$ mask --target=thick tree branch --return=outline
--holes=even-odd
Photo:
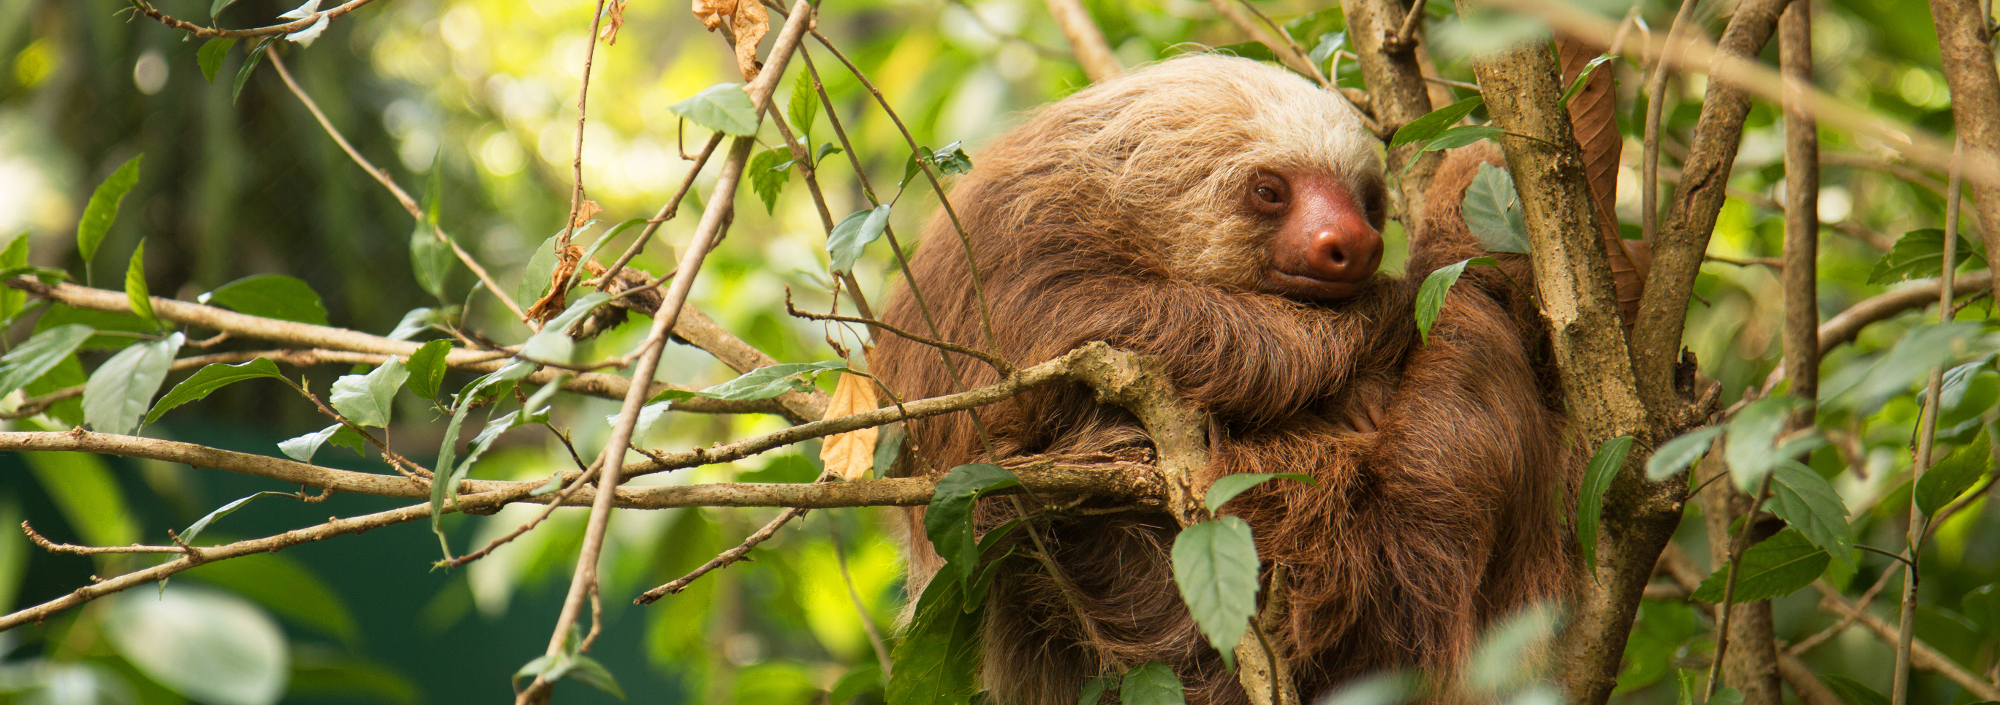
[[[1421,50],[1417,45],[1393,42],[1407,15],[1405,3],[1398,0],[1346,0],[1341,6],[1368,91],[1370,109],[1380,131],[1379,136],[1386,140],[1403,126],[1441,106],[1432,105],[1421,67],[1414,52]],[[1424,196],[1440,156],[1426,155],[1403,175],[1396,193],[1400,197],[1394,211],[1404,225],[1406,233],[1413,233],[1424,209]],[[1405,164],[1421,145],[1407,144],[1388,150],[1386,162],[1393,165]]]
[[[1080,67],[1092,82],[1101,82],[1120,73],[1124,68],[1111,50],[1102,32],[1079,0],[1046,0],[1046,6],[1065,36]],[[968,6],[967,10],[976,14],[976,10]]]
[[[1953,117],[1968,163],[1982,165],[1989,169],[2000,161],[2000,74],[1996,74],[1995,58],[1988,29],[1989,20],[1980,0],[1931,0],[1930,5],[1937,30],[1943,72],[1950,89]],[[1973,178],[1973,193],[1987,253],[2000,252],[2000,181],[1990,178]]]
[[[1681,483],[1647,483],[1641,472],[1659,411],[1642,404],[1625,344],[1614,287],[1589,189],[1567,115],[1558,107],[1563,88],[1558,67],[1546,47],[1536,43],[1474,61],[1494,124],[1515,136],[1501,139],[1521,199],[1527,231],[1536,234],[1532,247],[1539,296],[1563,383],[1565,401],[1579,440],[1589,449],[1618,436],[1632,435],[1641,441],[1606,495],[1595,580],[1581,585],[1572,620],[1557,648],[1567,668],[1561,679],[1573,703],[1603,703],[1611,693],[1632,619],[1659,552],[1678,525]],[[1666,402],[1679,406],[1677,395]]]

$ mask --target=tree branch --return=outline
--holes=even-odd
[[[1403,3],[1398,0],[1348,0],[1341,4],[1348,30],[1368,90],[1370,109],[1381,132],[1378,136],[1386,140],[1402,127],[1434,110],[1416,53],[1419,49],[1413,45],[1399,45],[1394,52],[1388,46],[1400,30],[1407,13]],[[1403,175],[1395,194],[1399,195],[1396,212],[1406,232],[1414,233],[1424,210],[1424,195],[1441,156],[1425,155]],[[1388,164],[1406,164],[1422,145],[1406,144],[1388,150],[1386,158]]]
[[[1986,13],[1978,0],[1931,0],[1930,5],[1937,30],[1943,72],[1950,90],[1953,115],[1958,137],[1965,149],[1967,162],[1989,168],[2000,161],[2000,74],[1997,74]],[[1992,178],[1972,178],[1974,199],[1987,253],[2000,252],[2000,182]]]
[[[1079,0],[1046,0],[1046,6],[1067,40],[1078,63],[1091,82],[1101,82],[1122,72],[1123,67],[1111,50],[1102,32]],[[969,5],[966,11],[976,13]]]

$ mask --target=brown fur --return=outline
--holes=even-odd
[[[1532,306],[1490,267],[1466,271],[1426,344],[1419,344],[1412,313],[1415,289],[1430,270],[1483,253],[1464,227],[1457,204],[1483,153],[1454,154],[1440,171],[1404,276],[1378,276],[1361,294],[1335,302],[1304,302],[1256,291],[1271,228],[1241,207],[1242,179],[1259,168],[1312,169],[1352,181],[1379,177],[1380,164],[1346,101],[1277,69],[1246,60],[1208,56],[1169,60],[1099,85],[1050,106],[976,155],[977,168],[951,191],[983,279],[999,355],[1030,365],[1094,340],[1162,358],[1185,399],[1211,414],[1211,462],[1200,483],[1234,472],[1300,472],[1319,483],[1269,482],[1228,506],[1252,524],[1266,571],[1283,564],[1291,573],[1289,621],[1275,637],[1308,699],[1362,672],[1412,665],[1448,678],[1482,627],[1521,607],[1564,595],[1576,578],[1564,508],[1578,465],[1552,401],[1553,379],[1535,361],[1543,336]],[[1157,660],[1176,668],[1193,703],[1242,703],[1245,694],[1197,630],[1173,582],[1169,552],[1176,529],[1168,516],[1131,512],[1049,518],[1037,524],[1082,607],[1082,616],[1023,544],[997,576],[987,599],[983,680],[1001,704],[1072,704],[1083,681],[1100,672]],[[1072,386],[1031,393],[980,411],[999,457],[1116,452],[1149,446],[1135,419]],[[910,268],[943,338],[985,347],[964,251],[949,221],[934,220]],[[911,422],[912,443],[900,474],[934,473],[985,457],[969,414]],[[891,337],[870,356],[875,373],[905,398],[936,396],[957,390],[935,349]],[[911,591],[920,591],[938,565],[916,510],[909,513]],[[915,298],[905,290],[893,299],[885,319],[906,330],[929,330]],[[1354,432],[1339,421],[1371,404],[1387,413],[1376,432]],[[992,370],[962,355],[954,359],[968,386],[996,381]],[[1526,265],[1515,255],[1504,264],[1515,280],[1532,287]],[[1010,516],[997,505],[981,510],[982,529]]]

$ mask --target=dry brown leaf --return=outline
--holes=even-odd
[[[607,15],[607,25],[598,37],[608,45],[615,45],[618,35],[624,22],[623,13],[630,0],[619,0],[610,3]]]
[[[754,80],[762,68],[756,58],[758,45],[770,29],[768,16],[761,4],[752,0],[740,0],[732,17],[732,26],[739,68],[746,81]]]
[[[603,212],[603,208],[593,200],[584,200],[579,204],[571,226],[573,230],[595,218]]]
[[[692,0],[692,13],[701,21],[708,31],[714,31],[723,25],[723,17],[734,13],[737,5],[737,0]]]
[[[820,456],[828,472],[849,480],[864,479],[872,469],[879,428],[870,427],[829,436],[825,439]],[[872,381],[854,374],[841,374],[834,392],[829,400],[824,418],[831,419],[876,409],[878,405]]]
[[[1574,137],[1578,141],[1592,199],[1598,213],[1600,234],[1612,273],[1621,316],[1628,328],[1634,323],[1648,268],[1637,262],[1633,244],[1623,240],[1618,227],[1615,210],[1616,183],[1623,142],[1617,123],[1616,92],[1613,84],[1612,65],[1602,65],[1587,78],[1582,89],[1571,100],[1568,106]],[[1566,35],[1558,38],[1558,50],[1563,68],[1563,86],[1568,86],[1588,63],[1602,53],[1603,47]]]

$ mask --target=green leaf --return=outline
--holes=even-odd
[[[978,498],[997,490],[1019,486],[1020,479],[1007,469],[989,463],[972,463],[955,467],[938,482],[924,519],[926,532],[938,554],[956,569],[962,580],[970,580],[980,558],[972,514]]]
[[[100,546],[128,545],[140,539],[135,514],[129,510],[119,483],[102,455],[74,452],[30,452],[18,452],[18,457],[25,461],[62,516],[85,544]]]
[[[232,106],[239,97],[247,82],[271,45],[276,41],[277,37],[267,37],[261,41],[249,51],[235,78],[232,90]]]
[[[213,20],[217,18],[222,10],[233,4],[237,0],[212,0],[211,7],[211,19]],[[210,82],[213,80],[211,75]]]
[[[78,324],[69,324],[38,332],[0,358],[0,396],[4,396],[40,378],[66,359],[70,359],[76,351],[94,332],[90,327]]]
[[[976,610],[969,613],[963,609],[963,587],[960,581],[933,578],[920,596],[911,625],[892,653],[894,663],[885,692],[886,705],[967,705],[978,687],[976,673],[979,663],[978,639],[984,616]]]
[[[1832,673],[1818,674],[1827,687],[1848,705],[1890,705],[1889,699],[1885,696],[1854,679]]]
[[[547,292],[551,284],[553,275],[558,263],[555,247],[569,229],[565,229],[546,239],[532,251],[516,293],[517,300],[524,308],[542,298]]]
[[[145,279],[145,271],[143,257],[145,243],[143,237],[132,254],[125,279],[125,291],[133,312],[141,318],[157,326],[157,320],[150,299],[150,295]]]
[[[759,122],[755,106],[741,83],[720,83],[703,90],[692,97],[668,107],[670,112],[704,127],[736,136],[754,136],[758,130]]]
[[[572,657],[573,666],[566,675],[567,679],[587,685],[625,701],[626,696],[610,671],[599,662],[587,655],[579,654]]]
[[[226,592],[187,587],[168,591],[134,591],[108,599],[99,616],[106,641],[143,676],[194,702],[243,705],[278,702],[284,694],[289,674],[289,647],[284,632],[269,614],[243,598]]]
[[[1980,322],[1958,321],[1953,323],[1931,324],[1914,327],[1904,334],[1888,352],[1866,366],[1863,372],[1842,384],[1828,384],[1822,388],[1821,397],[1824,405],[1855,409],[1860,417],[1869,414],[1890,397],[1910,391],[1914,384],[1927,378],[1933,369],[1950,361],[1963,349],[1966,340],[1980,333]]]
[[[1939,427],[1944,428],[1968,421],[1993,408],[2000,399],[2000,375],[1996,375],[1989,367],[1995,357],[1992,352],[1976,360],[1956,366],[1944,374],[1939,396]]]
[[[880,478],[888,477],[893,465],[901,453],[902,447],[906,439],[907,431],[901,423],[881,427],[872,464],[873,477]]]
[[[340,431],[346,429],[345,425],[336,423],[319,431],[306,434],[278,443],[279,450],[288,457],[303,463],[310,463],[320,447]]]
[[[11,270],[28,266],[30,235],[29,231],[23,231],[10,240],[4,248],[0,248],[0,268]],[[0,327],[4,327],[23,311],[27,300],[25,291],[0,285]],[[0,276],[0,281],[13,278],[10,276]]]
[[[566,331],[575,323],[611,298],[611,294],[595,291],[573,300],[564,311],[548,321],[539,332],[530,337],[522,346],[519,354],[522,358],[542,363],[569,364],[574,356],[575,342]]]
[[[1588,462],[1585,476],[1579,489],[1576,532],[1587,570],[1594,573],[1598,530],[1603,504],[1603,496],[1617,476],[1634,441],[1633,436],[1625,435],[1605,441]]]
[[[643,442],[651,428],[657,421],[671,406],[674,400],[668,400],[649,404],[642,406],[638,415],[631,438],[633,443]],[[607,423],[613,428],[617,427],[623,413],[615,413],[606,416]]]
[[[1728,463],[1734,483],[1747,494],[1755,494],[1764,476],[1784,457],[1774,452],[1777,440],[1784,432],[1792,415],[1803,403],[1795,397],[1780,395],[1757,400],[1740,410],[1728,425],[1728,435],[1724,448],[1724,458]]]
[[[1440,315],[1446,296],[1468,265],[1497,265],[1497,261],[1490,257],[1475,257],[1440,268],[1428,275],[1420,287],[1416,302],[1415,315],[1422,339],[1427,342],[1428,334]]]
[[[1675,438],[1660,446],[1648,460],[1646,471],[1649,480],[1658,482],[1680,473],[1707,454],[1714,439],[1724,431],[1724,427],[1717,425],[1698,428]]]
[[[1309,58],[1317,65],[1322,67],[1345,45],[1346,32],[1327,32],[1320,35],[1315,46],[1308,54]]]
[[[387,427],[391,418],[395,393],[402,387],[409,376],[408,368],[399,360],[392,357],[366,375],[346,375],[335,381],[331,388],[328,402],[350,422],[361,427]]]
[[[1706,701],[1705,705],[1743,705],[1744,697],[1740,690],[1730,687],[1723,687],[1716,690],[1713,696]]]
[[[890,204],[883,204],[871,209],[858,211],[847,216],[838,223],[828,238],[827,250],[831,258],[831,270],[837,272],[851,271],[854,262],[862,253],[867,245],[882,236],[892,210]]]
[[[809,363],[784,363],[758,368],[729,381],[695,392],[696,396],[725,400],[755,400],[772,398],[791,391],[805,392],[812,389],[812,377],[827,371],[847,371],[847,366],[843,362],[835,360]]]
[[[204,530],[214,521],[233,512],[250,501],[260,497],[269,495],[291,497],[295,496],[289,493],[272,491],[261,491],[230,502],[204,516],[189,526],[179,536],[181,543],[193,544],[200,533]]]
[[[1120,691],[1121,702],[1125,705],[1185,705],[1186,700],[1182,683],[1170,667],[1158,662],[1147,662],[1131,669],[1124,674]]]
[[[265,274],[249,276],[235,280],[197,297],[198,302],[209,305],[225,307],[243,314],[323,326],[328,324],[327,313],[320,297],[306,282],[290,276]]]
[[[828,156],[844,153],[844,149],[838,145],[831,142],[826,142],[820,146],[814,158],[815,163],[822,161]]]
[[[507,431],[523,425],[521,412],[517,410],[491,420],[474,439],[465,456],[453,473],[455,477],[461,478],[467,475],[477,461],[492,445],[497,439]]]
[[[219,363],[209,364],[174,387],[159,401],[147,415],[144,424],[151,424],[167,412],[181,405],[204,398],[217,389],[235,382],[262,377],[285,379],[274,362],[267,358],[257,358],[238,365]]]
[[[89,200],[77,226],[77,238],[78,250],[83,260],[87,263],[93,260],[97,250],[118,216],[121,201],[136,185],[140,175],[143,153],[133,157],[118,168],[98,186]]]
[[[51,304],[35,322],[36,333],[65,325],[82,324],[98,332],[82,344],[84,350],[119,350],[143,340],[157,330],[142,319],[126,311],[108,311],[93,309],[74,308],[59,304]],[[138,335],[106,334],[111,332],[133,333]]]
[[[62,357],[54,367],[37,379],[22,387],[24,394],[30,397],[42,396],[56,391],[69,389],[85,384],[87,377],[77,356]],[[71,428],[82,426],[85,422],[80,397],[73,396],[54,402],[44,413]]]
[[[1612,54],[1604,54],[1590,60],[1573,80],[1559,100],[1559,107],[1566,112],[1570,102],[1582,90],[1591,74],[1600,66],[1616,56]]]
[[[792,161],[789,150],[775,148],[761,152],[752,158],[746,170],[754,190],[767,207],[767,213],[774,213],[775,203],[781,193],[789,178]]]
[[[427,173],[427,186],[423,204],[423,222],[436,228],[440,223],[440,216],[443,193],[442,178],[443,170],[441,158],[442,152],[441,148],[434,153],[433,162]]]
[[[1493,693],[1517,690],[1533,680],[1533,673],[1524,667],[1538,651],[1545,653],[1559,626],[1560,609],[1546,602],[1516,612],[1484,630],[1467,662],[1466,687],[1472,693]]]
[[[1815,545],[1797,530],[1788,528],[1746,550],[1742,556],[1733,603],[1753,602],[1788,595],[1808,585],[1825,571],[1831,560],[1826,552]],[[1723,600],[1728,568],[1724,566],[1703,581],[1691,597],[1697,601],[1719,603]]]
[[[150,405],[150,401],[163,382],[173,360],[184,340],[182,333],[176,332],[162,340],[139,343],[118,352],[93,372],[85,386],[83,404],[86,421],[96,430],[103,433],[129,434],[137,428]]]
[[[1488,251],[1525,254],[1531,251],[1524,223],[1521,203],[1511,174],[1506,170],[1487,163],[1481,163],[1462,200],[1462,212],[1466,225]]]
[[[405,314],[398,324],[387,337],[392,340],[406,340],[433,326],[449,326],[456,315],[458,306],[450,306],[442,308],[434,308],[424,307],[413,309]]]
[[[1830,484],[1813,469],[1785,456],[1773,470],[1769,508],[1812,543],[1828,553],[1833,559],[1848,564],[1854,551],[1851,530],[1847,522],[1849,512],[1843,500]]]
[[[939,171],[943,175],[960,175],[970,173],[973,167],[972,162],[967,154],[963,151],[962,142],[954,141],[930,153],[929,160]]]
[[[1961,599],[1961,611],[1981,632],[1985,639],[1992,641],[2000,640],[2000,583],[1983,585],[1968,591]]]
[[[498,370],[473,380],[464,387],[456,399],[454,413],[444,432],[434,472],[437,476],[432,485],[431,510],[432,529],[448,552],[442,525],[442,517],[446,500],[455,497],[457,486],[471,466],[455,462],[458,436],[466,416],[484,390],[527,377],[537,367],[533,363],[518,360]]]
[[[237,42],[237,38],[219,37],[206,41],[197,52],[197,58],[200,69],[206,81],[212,83],[229,51]],[[215,0],[217,13],[222,8],[235,1],[233,0]]]
[[[240,557],[224,561],[209,561],[182,574],[187,577],[224,588],[257,602],[282,618],[339,640],[350,646],[358,645],[359,632],[353,612],[329,585],[298,561],[285,554],[265,554]]]
[[[787,108],[787,115],[797,133],[796,136],[802,145],[810,146],[810,133],[814,125],[820,106],[819,97],[810,71],[802,69],[797,72]]]
[[[1468,115],[1483,102],[1483,96],[1476,95],[1448,106],[1433,111],[1399,128],[1392,139],[1390,148],[1413,142],[1434,139]]]
[[[830,692],[829,705],[843,705],[865,693],[883,690],[882,674],[880,667],[872,663],[866,663],[852,669],[838,680]]]
[[[1973,442],[1934,464],[1919,477],[1915,490],[1915,500],[1925,516],[1933,516],[1973,485],[1987,470],[1991,463],[1990,442],[1990,427],[1981,429]]]
[[[1224,662],[1234,669],[1234,648],[1256,611],[1259,560],[1250,525],[1238,517],[1227,516],[1214,520],[1197,523],[1182,530],[1173,543],[1172,560],[1176,584],[1192,615],[1211,645],[1221,652]],[[1129,675],[1125,693],[1130,697]]]
[[[446,360],[452,348],[450,341],[441,339],[428,342],[410,355],[406,364],[410,374],[406,384],[410,390],[419,397],[425,399],[434,399],[439,392],[443,378],[447,370]]]
[[[1220,512],[1222,506],[1244,491],[1270,480],[1280,478],[1295,480],[1316,486],[1317,482],[1310,476],[1298,473],[1249,473],[1226,475],[1214,481],[1206,493],[1206,504],[1210,512]]]
[[[1867,284],[1888,284],[1915,278],[1941,277],[1943,257],[1944,231],[1935,227],[1909,231],[1894,244],[1891,251],[1883,256],[1870,272]],[[1961,235],[1956,246],[1954,256],[1954,268],[1961,266],[1971,259],[1976,259],[1984,267],[1985,258],[1970,241]]]
[[[439,240],[430,223],[419,221],[413,230],[410,239],[410,251],[412,270],[421,288],[442,301],[445,297],[444,288],[455,267],[456,259],[449,243]]]

